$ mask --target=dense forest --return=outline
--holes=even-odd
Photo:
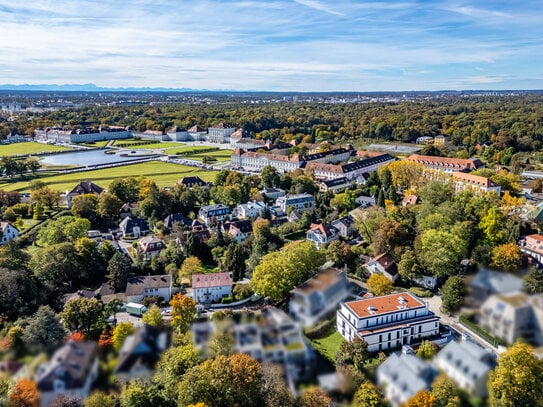
[[[493,145],[487,156],[497,162],[509,160],[514,153],[541,150],[543,140],[543,96],[533,95],[522,96],[450,97],[419,102],[348,104],[290,103],[258,105],[254,104],[228,103],[208,105],[202,104],[191,104],[115,107],[90,105],[75,109],[68,109],[36,114],[24,113],[16,117],[0,119],[0,136],[4,137],[10,133],[32,134],[34,129],[55,126],[73,128],[83,125],[93,126],[102,125],[130,126],[137,131],[154,130],[167,130],[174,126],[188,128],[196,124],[207,127],[226,122],[243,129],[252,136],[275,140],[301,139],[309,134],[314,140],[353,141],[360,139],[377,139],[389,141],[414,142],[418,137],[443,135],[448,136],[460,155],[472,155],[479,144]],[[499,151],[499,156],[492,157]]]

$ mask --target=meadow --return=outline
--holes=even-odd
[[[43,152],[51,152],[71,150],[73,149],[62,146],[41,143],[35,142],[23,142],[21,143],[17,143],[2,145],[0,145],[0,157],[9,156],[14,156],[28,154],[35,154]]]
[[[144,162],[146,163],[130,164],[117,167],[65,174],[47,175],[37,177],[27,180],[12,182],[0,181],[0,188],[9,191],[16,190],[20,192],[28,192],[30,182],[35,179],[38,179],[54,190],[64,191],[72,189],[78,182],[86,180],[91,180],[103,188],[107,188],[110,182],[116,178],[135,177],[142,176],[154,180],[159,187],[168,187],[172,186],[180,179],[185,176],[197,175],[205,181],[213,181],[215,177],[216,172],[198,168],[157,161]]]

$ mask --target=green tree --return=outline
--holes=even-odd
[[[0,314],[12,321],[32,313],[36,306],[37,290],[34,277],[29,271],[24,269],[16,271],[0,267]],[[0,257],[5,254],[0,251]]]
[[[479,228],[483,233],[486,239],[490,244],[494,246],[499,244],[504,243],[505,237],[504,229],[506,224],[506,218],[500,210],[492,206],[487,212],[485,216],[482,217],[479,224]]]
[[[436,354],[436,350],[431,342],[427,340],[423,340],[418,349],[417,350],[416,355],[421,358],[424,359],[428,360],[432,359],[435,354]]]
[[[454,234],[441,230],[430,229],[424,232],[421,237],[422,252],[420,257],[424,266],[432,274],[436,276],[447,276],[455,273],[461,260],[467,255],[467,246],[466,242]]]
[[[243,249],[241,245],[234,243],[230,243],[225,251],[223,260],[222,264],[223,268],[223,271],[232,273],[232,277],[234,282],[241,280],[244,278],[246,270],[246,262],[245,264],[246,257]]]
[[[398,271],[400,275],[404,278],[409,279],[414,279],[420,277],[422,274],[422,269],[415,254],[412,250],[409,249],[404,252],[398,265]]]
[[[127,282],[132,270],[132,263],[128,257],[122,253],[117,250],[111,259],[110,259],[107,267],[107,271],[108,275],[111,280],[113,288],[117,292],[124,290],[126,287]]]
[[[336,364],[337,366],[346,365],[353,366],[357,371],[362,371],[365,364],[369,357],[368,346],[367,342],[363,339],[357,336],[351,341],[343,341],[340,346],[335,356]]]
[[[456,276],[450,276],[447,280],[443,286],[440,291],[442,299],[442,308],[446,311],[450,312],[458,310],[463,304],[467,294],[467,290],[465,282],[462,277]]]
[[[265,296],[269,296],[275,300],[279,300],[293,288],[312,276],[324,262],[324,252],[318,251],[312,243],[307,241],[302,242],[298,241],[289,244],[284,247],[281,252],[272,252],[264,256],[261,262],[255,269],[250,284],[251,289],[255,292]]]
[[[92,222],[96,221],[98,210],[98,197],[94,194],[82,194],[73,198],[72,203],[71,209],[72,213],[75,217],[88,219]]]
[[[112,194],[116,196],[124,203],[131,203],[139,201],[139,183],[137,179],[132,177],[127,178],[118,178],[112,181],[108,187],[108,191]]]
[[[49,306],[41,306],[33,316],[27,319],[27,325],[24,330],[23,340],[29,349],[34,352],[46,351],[50,353],[59,348],[66,336],[66,331],[59,319]]]
[[[117,403],[116,397],[112,394],[107,394],[103,392],[99,391],[93,391],[84,401],[84,407],[116,407]]]
[[[153,304],[143,316],[142,318],[142,322],[151,326],[158,327],[163,327],[164,325],[164,320],[162,316],[161,309],[155,304]]]
[[[530,294],[537,294],[543,292],[543,272],[537,268],[532,266],[528,271],[524,277],[524,289]]]
[[[88,219],[75,218],[72,216],[62,216],[52,221],[44,227],[40,229],[37,236],[39,245],[44,246],[67,242],[74,242],[80,238],[87,237],[87,233],[90,228],[91,224]]]
[[[171,347],[163,353],[156,367],[156,372],[154,376],[154,380],[165,389],[165,399],[174,400],[177,398],[177,386],[180,380],[186,371],[200,363],[200,353],[192,343],[187,345]]]
[[[69,300],[65,305],[62,314],[62,319],[66,327],[72,332],[80,332],[90,339],[97,339],[105,324],[103,305],[94,298],[90,299],[82,297],[78,297]]]
[[[368,381],[364,381],[360,386],[354,395],[352,407],[385,407],[388,405],[384,399],[383,395],[380,393],[372,383]]]
[[[543,387],[539,385],[543,380],[543,362],[534,355],[530,346],[523,343],[517,342],[500,355],[497,366],[494,371],[489,374],[488,388],[489,394],[489,406],[498,407],[535,406],[541,406],[543,398]]]
[[[39,203],[45,207],[51,208],[59,206],[60,202],[60,193],[57,191],[55,191],[46,186],[39,188],[31,191],[31,203]]]
[[[98,212],[101,216],[113,218],[118,217],[123,204],[123,203],[117,196],[113,194],[108,192],[103,192],[100,196],[98,204]]]
[[[127,322],[121,322],[114,327],[112,338],[113,348],[118,352],[122,347],[126,338],[131,335],[135,332],[135,328],[131,323]]]
[[[261,174],[262,186],[265,188],[278,187],[280,183],[280,177],[275,167],[274,167],[270,165],[266,166],[262,169]]]

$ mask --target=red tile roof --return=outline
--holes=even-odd
[[[482,163],[479,159],[464,159],[445,157],[441,157],[429,156],[413,154],[406,159],[408,160],[415,161],[420,163],[426,166],[435,166],[444,168],[448,168],[462,170],[471,170],[476,169],[484,165]]]
[[[465,173],[459,172],[453,172],[452,175],[453,177],[469,183],[473,185],[488,187],[496,187],[497,185],[491,179],[484,177]]]
[[[224,273],[218,273],[196,274],[192,275],[192,288],[200,288],[219,287],[232,285],[232,278],[228,272]]]
[[[358,318],[363,318],[398,311],[402,309],[401,307],[406,307],[406,309],[412,309],[421,307],[425,307],[425,304],[420,300],[408,292],[401,293],[397,293],[344,303],[348,308],[353,311]],[[404,301],[401,301],[402,297]]]

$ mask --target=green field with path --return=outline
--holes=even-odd
[[[43,152],[50,152],[71,150],[72,149],[63,146],[47,144],[35,142],[24,142],[20,143],[16,143],[3,145],[0,145],[0,157],[9,156],[14,156],[28,154],[35,154]]]
[[[159,187],[165,187],[172,186],[180,179],[185,176],[197,175],[205,181],[213,181],[217,172],[209,171],[204,169],[156,161],[134,164],[129,164],[118,167],[56,175],[49,175],[32,179],[38,179],[53,189],[63,191],[72,189],[78,182],[86,180],[91,180],[103,188],[107,188],[109,184],[113,179],[133,176],[134,177],[143,176],[154,180]],[[0,189],[9,190],[16,190],[20,192],[28,192],[30,180],[11,182],[0,182]]]

